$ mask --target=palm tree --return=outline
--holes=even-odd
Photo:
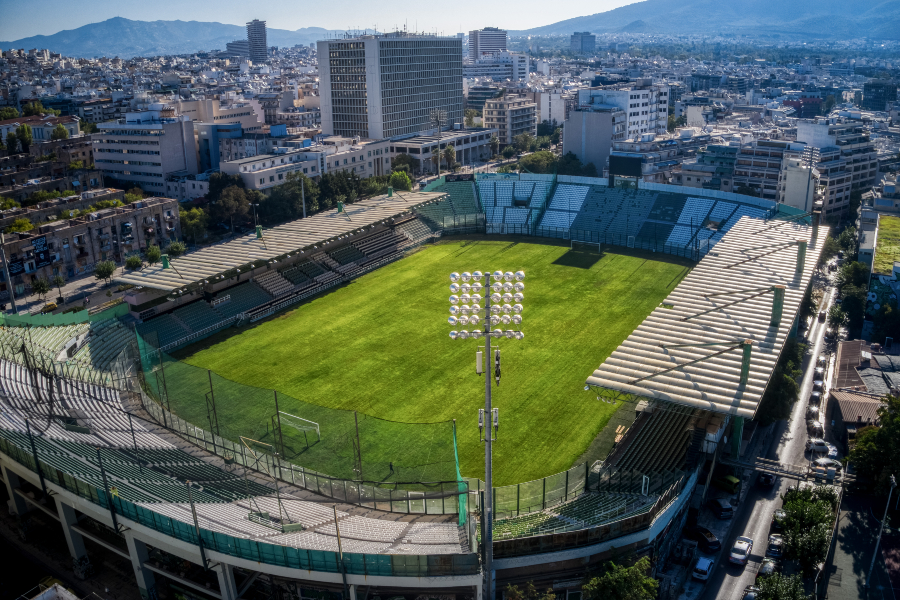
[[[489,145],[492,155],[496,155],[499,149],[499,140],[496,136],[492,136],[489,140]]]
[[[452,166],[455,162],[455,149],[452,144],[448,144],[444,150],[442,154],[445,161],[447,165],[448,170],[452,168]]]
[[[432,151],[431,160],[438,175],[440,174],[440,164],[441,156],[439,151]]]

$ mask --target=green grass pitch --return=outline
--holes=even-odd
[[[393,421],[427,423],[456,419],[461,472],[464,476],[484,478],[483,445],[478,441],[477,408],[484,408],[484,379],[475,374],[474,361],[478,341],[449,339],[449,274],[453,271],[526,270],[522,341],[501,340],[503,368],[500,386],[493,389],[493,405],[500,409],[499,441],[494,446],[495,486],[523,482],[562,471],[578,459],[609,420],[615,408],[583,390],[585,379],[689,272],[690,262],[669,256],[628,251],[572,252],[567,245],[526,243],[514,239],[499,241],[472,238],[436,244],[253,326],[226,330],[178,353],[178,358],[237,382],[269,389],[322,406],[347,409]],[[219,423],[235,431],[253,414],[251,398],[217,401]],[[202,426],[207,422],[201,395],[194,415],[181,415]],[[402,449],[404,441],[395,439],[385,444]],[[279,408],[289,413],[296,409],[288,403]]]

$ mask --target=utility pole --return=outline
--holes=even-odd
[[[878,536],[866,580],[865,586],[868,590],[870,586],[871,579],[875,561],[878,553],[878,549],[882,535],[892,494],[897,485],[897,483],[894,475],[891,475],[890,482],[891,482],[891,486],[887,502],[885,508],[884,515],[880,525]]]
[[[5,237],[3,233],[0,233],[0,258],[2,258],[3,268],[5,279],[7,283],[11,305],[13,315],[18,313],[15,302],[13,287],[13,283],[11,280],[8,267],[8,262],[6,258],[4,247],[5,243]]]

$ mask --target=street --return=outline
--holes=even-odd
[[[717,565],[701,597],[705,600],[740,600],[746,586],[752,585],[765,553],[773,512],[782,505],[780,495],[794,482],[780,477],[772,488],[765,488],[755,485],[748,491],[745,499],[736,510],[733,524],[727,539],[722,540],[723,548],[716,559]],[[810,460],[805,450],[805,443],[807,439],[806,420],[807,401],[812,391],[816,357],[823,353],[832,354],[834,347],[827,347],[824,338],[827,323],[820,323],[814,316],[807,332],[808,349],[804,358],[799,400],[795,403],[790,420],[777,422],[768,450],[763,457],[785,464],[804,465]],[[745,568],[728,562],[728,554],[737,536],[745,536],[754,540],[751,556]],[[821,270],[814,280],[814,285],[825,286],[822,302],[818,310],[828,311],[834,296],[834,290],[827,272]],[[827,386],[822,394],[823,402],[822,418],[827,390]]]

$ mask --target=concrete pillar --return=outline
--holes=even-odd
[[[233,566],[225,563],[219,563],[214,569],[217,574],[220,591],[223,600],[237,600],[238,596],[238,592],[235,580]]]
[[[479,581],[479,582],[475,587],[475,592],[476,592],[475,596],[475,600],[483,600],[483,585],[481,581]]]
[[[57,498],[56,500],[59,517],[64,533],[70,553],[74,559],[78,560],[86,556],[86,550],[84,544],[83,537],[77,532],[72,530],[71,527],[77,524],[77,517],[74,508]]]
[[[732,441],[732,460],[739,460],[742,437],[744,422],[744,418],[739,416],[733,416]]]
[[[21,483],[19,477],[13,472],[7,469],[6,466],[0,466],[7,489],[7,492],[10,497],[9,504],[9,508],[11,512],[20,516],[24,515],[29,511],[29,507],[24,499],[15,493],[15,489],[21,488]]]
[[[349,590],[349,600],[357,600],[357,587],[355,584],[351,584],[348,586]]]
[[[156,589],[154,573],[143,566],[148,561],[149,555],[146,546],[142,541],[135,538],[132,530],[126,530],[124,535],[134,571],[139,592],[142,600],[156,600],[158,597]]]

